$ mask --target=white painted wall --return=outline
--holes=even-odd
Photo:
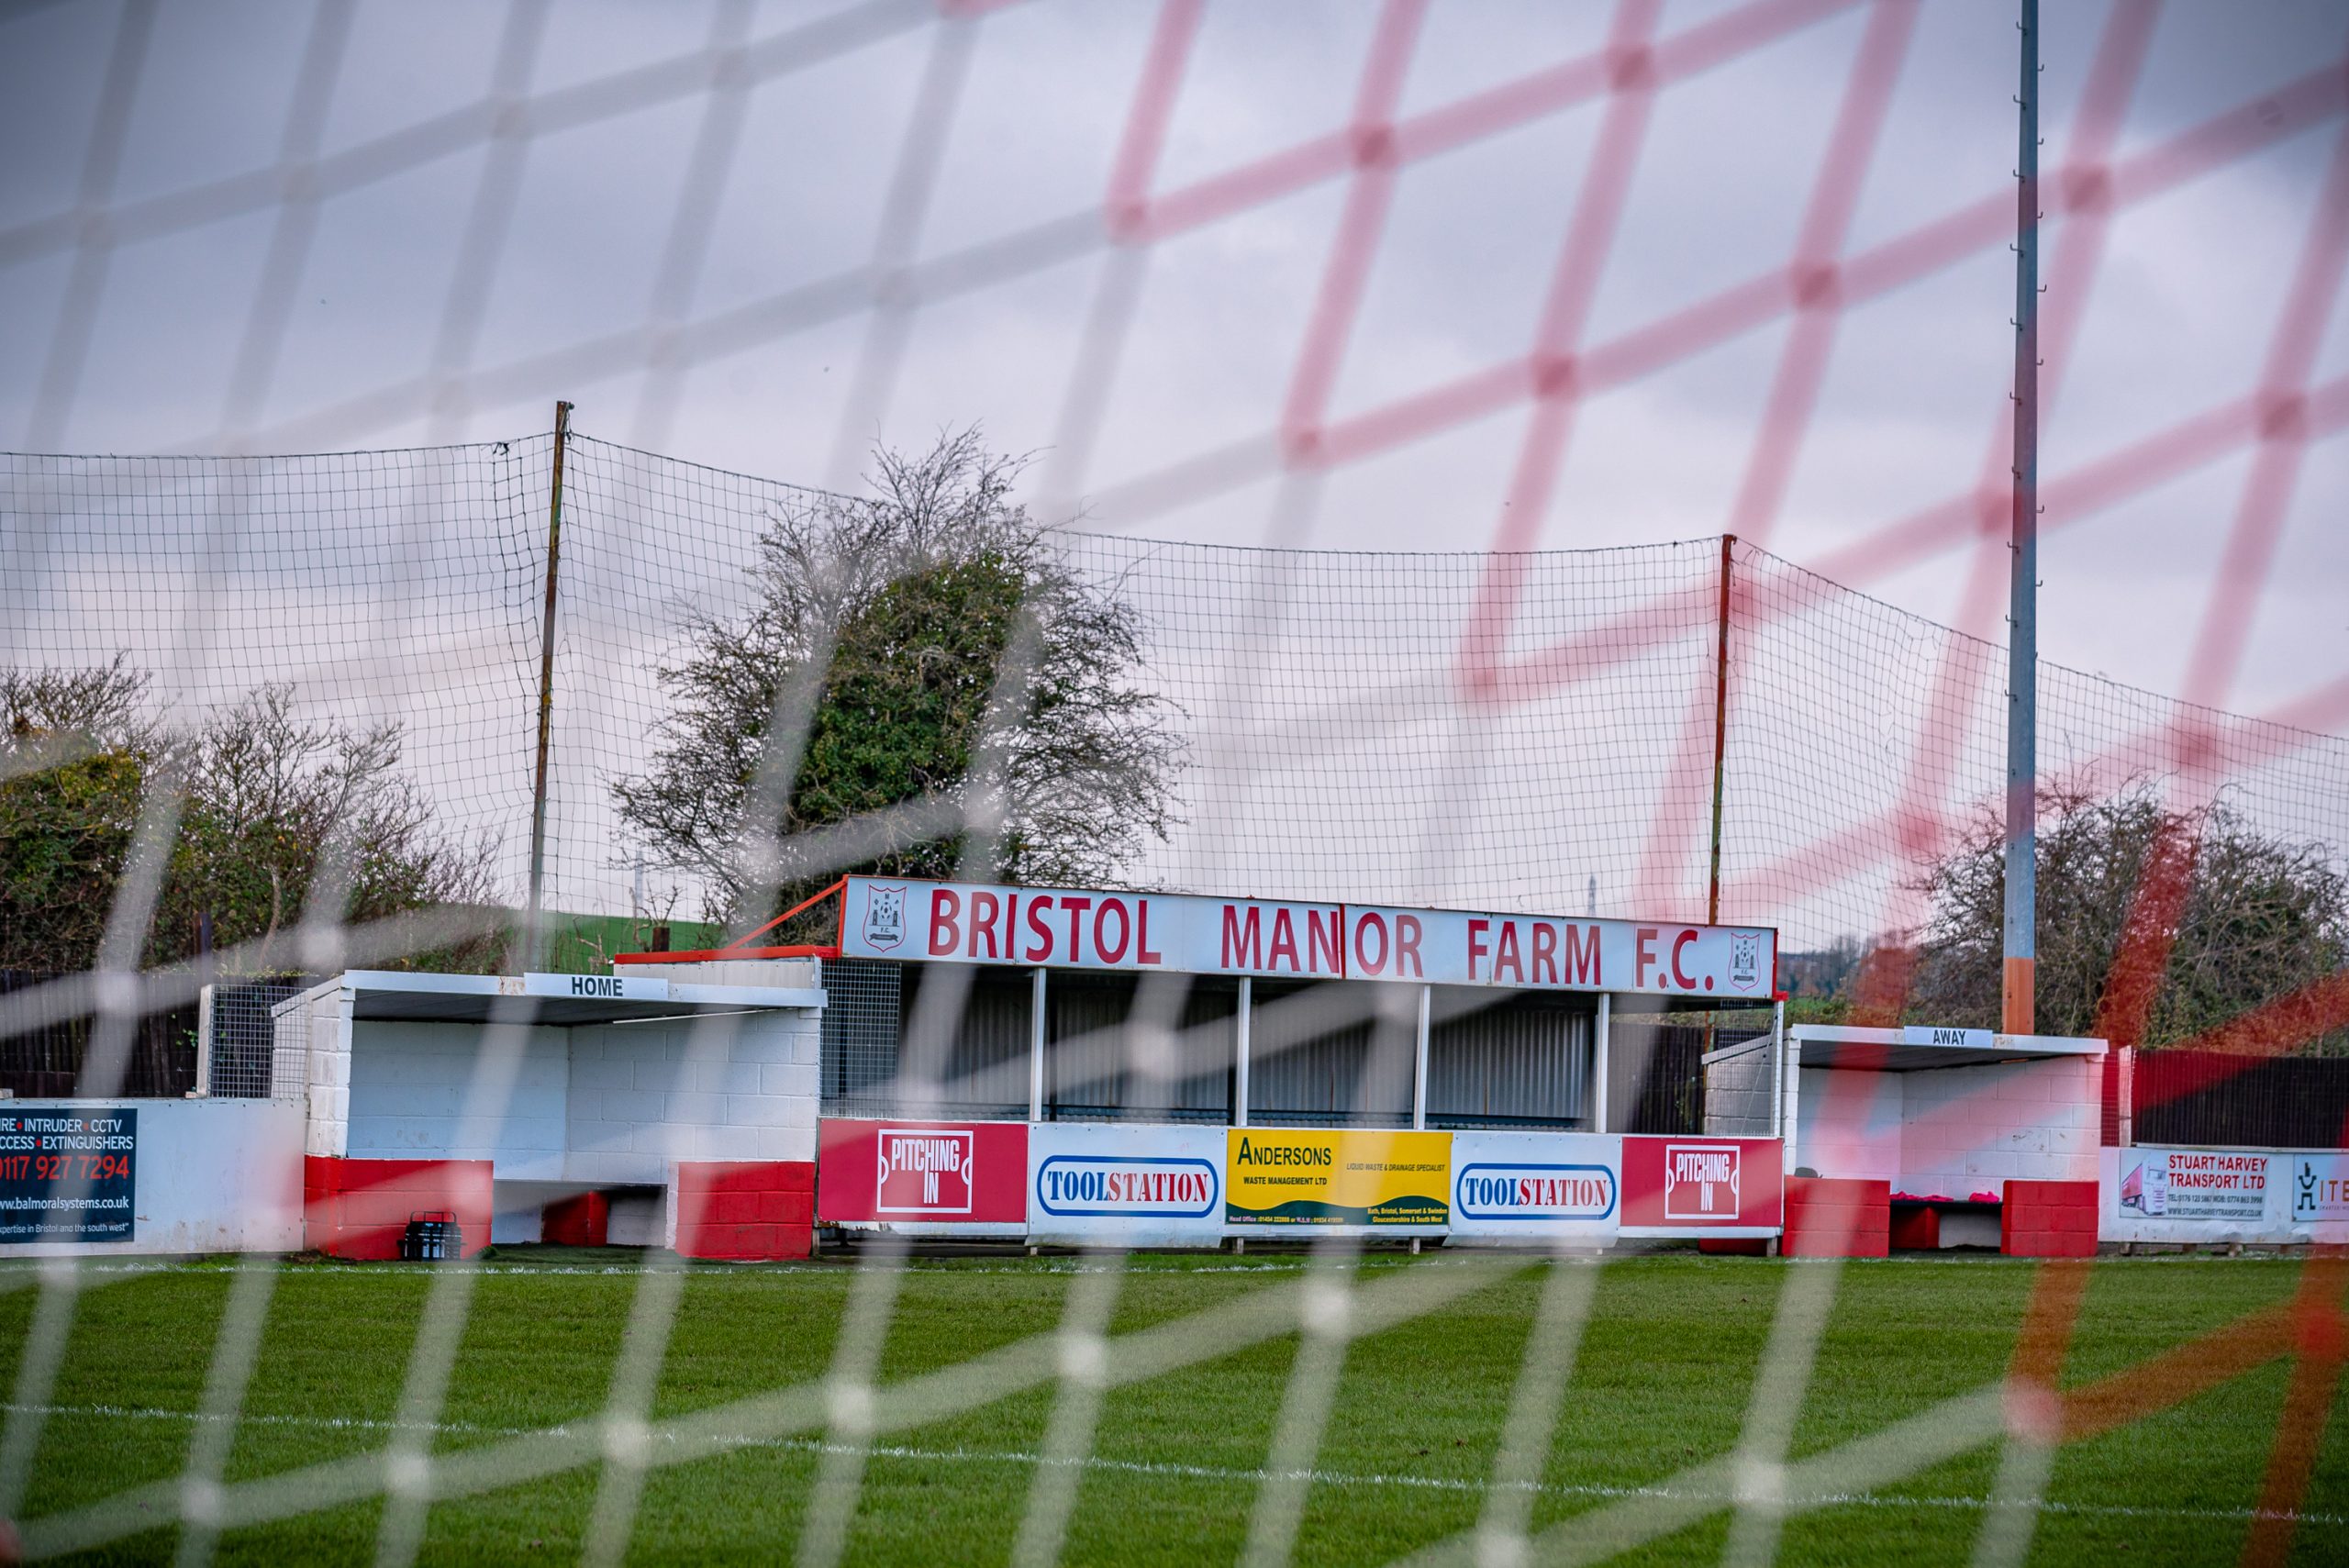
[[[541,1026],[523,1029],[509,1084],[502,1073],[484,1074],[481,1095],[471,1094],[492,1029],[478,1024],[362,1020],[350,1026],[354,1044],[349,1055],[348,1122],[344,1151],[351,1158],[489,1160],[500,1180],[561,1180],[563,1174],[570,1062],[569,1030]]]
[[[304,1104],[298,1100],[185,1099],[11,1101],[11,1112],[72,1111],[127,1106],[138,1112],[138,1141],[134,1160],[134,1237],[127,1242],[0,1244],[0,1258],[295,1251],[303,1246]]]
[[[540,1205],[564,1193],[615,1184],[669,1185],[676,1161],[815,1161],[820,1049],[820,1009],[762,1009],[671,1021],[528,1028],[509,1082],[485,1079],[474,1109],[467,1107],[490,1029],[485,1024],[351,1019],[341,988],[325,984],[278,1018],[278,1074],[308,1111],[302,1147],[317,1155],[388,1159],[490,1159],[498,1185],[495,1240],[537,1240]],[[632,973],[695,984],[808,988],[818,984],[812,961],[743,961],[720,963],[639,966]]]
[[[2061,1057],[1933,1072],[1903,1073],[1902,1174],[1909,1191],[1963,1197],[1976,1190],[1998,1191],[2003,1180],[2096,1181],[2100,1129],[2100,1057]]]
[[[691,1022],[600,1025],[573,1029],[564,1178],[582,1183],[666,1184],[674,1161],[815,1161],[820,1046],[818,1013],[809,1009],[763,1012]]]
[[[1874,1073],[1801,1066],[1797,1074],[1795,1163],[1826,1176],[1888,1180],[1896,1192],[1966,1198],[1976,1192],[2001,1193],[2006,1180],[2097,1180],[2101,1058],[2065,1056],[1920,1072]]]

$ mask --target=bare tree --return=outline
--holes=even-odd
[[[760,539],[753,608],[740,617],[694,616],[682,654],[660,673],[674,706],[646,771],[613,784],[620,813],[664,865],[704,881],[713,919],[757,920],[818,888],[831,870],[794,859],[794,837],[915,802],[939,803],[957,820],[984,812],[1003,824],[996,873],[1019,882],[1105,881],[1173,820],[1172,777],[1181,759],[1166,701],[1138,684],[1142,631],[1133,607],[1071,568],[1011,494],[1024,461],[990,452],[974,428],[945,436],[920,456],[877,450],[870,495],[817,497],[776,511]],[[778,695],[821,662],[788,797],[773,824],[746,822]],[[861,863],[880,874],[947,875],[959,864],[964,835],[957,829],[896,845]],[[784,850],[780,868],[752,863],[759,834],[745,827],[768,828]],[[993,762],[976,754],[991,707],[1006,717]],[[745,906],[750,888],[780,884],[774,906]]]
[[[2043,786],[2039,798],[2036,1015],[2042,1033],[2119,1036],[2118,1042],[2155,1046],[2190,1038],[2342,969],[2349,961],[2349,882],[2322,845],[2294,843],[2256,828],[2221,801],[2188,809],[2171,806],[2149,782],[2140,781],[2106,795],[2072,783]],[[1922,877],[1933,907],[1920,944],[1909,1012],[1932,1021],[1995,1027],[1999,1012],[2004,884],[2002,821],[1987,812]],[[2337,1034],[2322,1049],[2349,1047]]]
[[[358,921],[423,907],[492,902],[491,842],[460,840],[435,824],[429,801],[400,769],[401,732],[396,723],[363,727],[296,718],[292,687],[265,685],[194,730],[173,729],[147,709],[148,675],[119,657],[99,669],[0,671],[6,769],[0,775],[0,967],[60,973],[93,963],[142,805],[160,777],[174,776],[184,795],[171,858],[146,946],[146,961],[164,963],[188,955],[205,927],[220,948],[271,935],[296,919],[321,873],[338,878],[338,913]],[[495,959],[491,943],[411,957],[419,967],[477,966]]]

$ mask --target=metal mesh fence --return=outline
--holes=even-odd
[[[442,439],[469,411],[638,382],[638,445],[662,445],[688,375],[818,328],[861,337],[844,373],[822,384],[841,452],[882,425],[894,395],[941,367],[912,351],[923,324],[1008,284],[1048,292],[1070,341],[1055,493],[1084,493],[1097,456],[1122,528],[1250,488],[1280,487],[1268,539],[1301,538],[1323,476],[1522,414],[1522,442],[1497,516],[1470,523],[1502,552],[1377,560],[1070,540],[1143,604],[1153,676],[1185,706],[1185,822],[1136,880],[1574,911],[1696,913],[1706,891],[1709,816],[1723,818],[1724,914],[1777,921],[1797,946],[1912,918],[1904,882],[1920,849],[1997,786],[1995,661],[1828,581],[1870,582],[1970,535],[1995,509],[1968,494],[1851,539],[1812,578],[1754,549],[1528,556],[1560,495],[1577,413],[1665,373],[1760,345],[1751,455],[1726,511],[1705,494],[1687,514],[1772,539],[1829,380],[1838,334],[1985,260],[1996,283],[2014,204],[1998,166],[1918,157],[1950,119],[1941,96],[1895,90],[1920,25],[1966,9],[1779,0],[1671,12],[1638,0],[1530,58],[1431,78],[1427,9],[1408,0],[1354,15],[1362,77],[1349,103],[1319,35],[1269,132],[1196,140],[1208,120],[1253,117],[1213,76],[1236,8],[1168,0],[1137,49],[1029,100],[1093,101],[1081,138],[1114,156],[1074,191],[1023,186],[999,79],[973,69],[1038,10],[893,0],[791,16],[725,5],[684,47],[591,32],[518,3],[465,50],[483,68],[355,130],[340,112],[386,79],[350,7],[322,6],[286,73],[295,89],[282,128],[158,181],[126,148],[175,49],[159,6],[27,8],[6,26],[94,13],[99,67],[78,177],[27,183],[0,234],[45,350],[26,444],[53,449],[109,385],[147,387],[160,357],[116,316],[145,247],[203,249],[241,219],[268,231],[218,295],[170,314],[233,330],[209,450]],[[480,1395],[473,1272],[383,1283],[418,1329],[392,1418],[331,1413],[329,1458],[253,1451],[283,1323],[274,1270],[243,1270],[219,1317],[192,1438],[102,1496],[82,1424],[156,1413],[68,1408],[85,1280],[46,1271],[0,1443],[0,1514],[28,1518],[33,1554],[138,1549],[174,1524],[184,1562],[289,1523],[322,1534],[355,1513],[381,1563],[415,1562],[451,1506],[594,1493],[576,1530],[588,1562],[653,1545],[660,1484],[778,1456],[813,1467],[763,1488],[816,1568],[852,1556],[861,1513],[891,1505],[868,1465],[1014,1396],[1053,1413],[1037,1451],[997,1456],[1031,1481],[1012,1555],[1052,1562],[1081,1516],[1075,1478],[1115,1459],[1105,1383],[1176,1375],[1294,1339],[1264,1442],[1240,1451],[1226,1521],[1245,1514],[1251,1564],[1337,1554],[1318,1508],[1352,1411],[1338,1402],[1348,1350],[1440,1314],[1497,1276],[1451,1259],[1386,1278],[1319,1248],[1304,1280],[1132,1325],[1115,1258],[1078,1271],[1056,1329],[910,1375],[894,1352],[934,1312],[876,1248],[851,1286],[835,1343],[806,1379],[729,1396],[695,1377],[705,1325],[673,1259],[632,1280],[625,1345],[577,1409],[542,1419]],[[1432,1561],[1587,1560],[1613,1550],[1682,1550],[1725,1515],[1728,1562],[1819,1550],[1798,1532],[1928,1477],[1985,1564],[2016,1562],[2083,1499],[2074,1465],[2125,1444],[2134,1472],[2180,1414],[2197,1417],[2192,1459],[2170,1473],[2251,1562],[2321,1551],[2338,1479],[2318,1466],[2336,1399],[2341,1274],[2321,1261],[2295,1298],[2214,1300],[2160,1344],[2132,1326],[2065,1365],[2087,1272],[2036,1269],[2010,1366],[1986,1383],[1920,1355],[1860,1430],[1820,1430],[1809,1414],[1837,1361],[1839,1275],[1831,1264],[1776,1275],[1777,1302],[1698,1326],[1706,1339],[1753,1329],[1751,1408],[1700,1433],[1665,1394],[1631,1424],[1664,1438],[1631,1466],[1594,1475],[1559,1422],[1604,1387],[1569,1390],[1596,1273],[1543,1269],[1504,1430],[1471,1474],[1411,1473],[1409,1525],[1375,1549]],[[121,651],[154,674],[164,705],[217,711],[260,680],[288,681],[304,712],[407,724],[405,763],[440,820],[491,841],[496,896],[521,888],[546,484],[545,440],[321,460],[17,460],[7,473],[0,620],[8,662],[92,667]],[[682,609],[738,607],[751,529],[796,491],[583,440],[571,453],[573,584],[557,628],[551,905],[637,913],[703,891],[687,883],[637,897],[608,784],[636,766]],[[2050,483],[2050,528],[2244,453],[2251,472],[2195,646],[2190,690],[2225,701],[2270,584],[2293,479],[2317,440],[2349,426],[2349,395],[2317,361],[2340,272],[2348,141],[2321,189],[2297,172],[2312,220],[2272,326],[2231,272],[2217,291],[2231,352],[2267,328],[2266,361]],[[2338,61],[2306,53],[2242,95],[2230,76],[2185,122],[2132,113],[2157,7],[2121,5],[2087,61],[2045,204],[2060,227],[2045,339],[2051,398],[2115,218],[2329,132],[2349,101]],[[2048,670],[2042,732],[2050,764],[2210,786],[2270,830],[2338,845],[2348,685],[2318,686],[2272,724],[2236,720]],[[1822,112],[1766,225],[1667,255],[1629,201],[1673,139],[1708,155],[1734,139],[1705,86],[1831,31],[1849,76],[1795,87]],[[1539,307],[1458,340],[1381,315],[1375,264],[1406,177],[1531,215],[1557,254]],[[871,248],[827,252],[763,238],[730,250],[729,171],[810,166],[737,154],[758,109],[863,62],[913,84],[903,125],[823,145],[816,183],[875,198]],[[1230,404],[1230,419],[1168,439],[1145,406],[1110,424],[1147,272],[1219,249],[1233,271],[1285,286],[1261,341],[1190,328],[1214,378],[1186,379],[1128,355],[1127,380]],[[398,274],[361,292],[414,354],[329,352],[315,384],[278,373],[317,275],[346,276],[319,239],[376,195],[403,200],[445,165],[474,179],[445,273],[426,261],[406,207],[351,227]],[[659,236],[649,290],[566,317],[513,309],[517,213],[596,211],[596,243]],[[2216,1498],[2202,1427],[2280,1359],[2291,1378],[2256,1497]],[[1261,227],[1320,201],[1327,257],[1269,264]],[[1529,176],[1493,177],[1483,154],[1597,121],[1586,160],[1538,147]],[[140,959],[30,989],[45,1018],[83,1007]],[[825,1054],[859,1094],[887,1090],[846,1023]],[[700,121],[676,158],[639,117],[672,107]],[[975,382],[990,398],[1033,376],[990,354]],[[1642,1095],[1639,1116],[1686,1126],[1686,1093]],[[1645,1081],[1676,1084],[1696,1043],[1677,1038]],[[2008,61],[1965,93],[2003,114]],[[1457,1484],[1477,1518],[1418,1506]],[[1090,307],[1066,308],[1074,277],[1094,279]],[[153,903],[128,885],[118,901],[142,923]]]
[[[218,984],[212,989],[210,1020],[208,1093],[219,1096],[258,1098],[283,1091],[284,1076],[277,1073],[277,1029],[272,1008],[307,987],[306,980],[284,979]]]
[[[1183,740],[1176,826],[1124,871],[1139,885],[1564,913],[1704,917],[1720,706],[1722,917],[1782,926],[1796,951],[1914,926],[1920,910],[1903,890],[1950,833],[1998,803],[2003,773],[2002,651],[1741,543],[1725,557],[1719,541],[1505,557],[1249,550],[1066,533],[1055,544],[1074,569],[1136,610],[1144,643],[1140,680],[1167,698]],[[454,835],[493,844],[495,886],[518,903],[526,882],[551,442],[538,439],[322,459],[8,459],[0,468],[8,557],[0,585],[7,666],[94,668],[118,654],[153,676],[155,706],[184,717],[223,709],[269,684],[289,686],[303,715],[401,723],[405,766]],[[703,914],[707,889],[688,873],[650,869],[614,806],[613,783],[642,770],[673,702],[661,673],[689,651],[696,617],[734,622],[753,604],[759,538],[783,509],[819,503],[820,494],[573,437],[568,450],[555,643],[546,903],[588,915]],[[2349,740],[2194,706],[2049,664],[2042,673],[2042,773],[2109,793],[2131,781],[2192,782],[2267,834],[2332,848],[2349,843]]]

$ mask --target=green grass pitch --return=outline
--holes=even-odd
[[[1687,1494],[1687,1472],[1735,1448],[1782,1285],[1799,1264],[1666,1253],[1560,1267],[1601,1269],[1531,1510],[1536,1533],[1643,1494]],[[1474,1528],[1548,1265],[1527,1259],[1437,1308],[1353,1341],[1305,1499],[1296,1560],[1330,1564],[1387,1561]],[[1241,1551],[1299,1340],[1293,1330],[1107,1391],[1066,1538],[1065,1562],[1229,1562]],[[135,1488],[175,1482],[186,1458],[234,1269],[191,1262],[90,1275],[47,1411],[23,1513],[36,1551],[44,1526]],[[2143,1420],[2059,1451],[2033,1540],[2032,1562],[2234,1562],[2241,1554],[2291,1369],[2279,1359]],[[2033,1278],[2027,1263],[1977,1258],[1845,1264],[1792,1438],[1791,1462],[1835,1449],[2000,1376]],[[280,1271],[227,1477],[235,1485],[384,1448],[430,1282],[423,1266],[297,1263]],[[445,1455],[599,1416],[641,1277],[636,1254],[524,1248],[482,1265],[433,1450]],[[1056,1390],[1032,1381],[957,1415],[878,1437],[847,1545],[849,1562],[923,1564],[1006,1560],[1035,1477]],[[695,1267],[686,1278],[652,1413],[656,1420],[823,1379],[851,1294],[849,1266]],[[822,1458],[820,1429],[651,1470],[629,1544],[632,1562],[787,1562]],[[2096,1265],[2065,1374],[2067,1385],[2100,1379],[2292,1296],[2300,1266],[2290,1260],[2107,1260]],[[885,1388],[1057,1329],[1078,1259],[919,1259],[907,1267],[881,1362]],[[1968,1562],[1999,1462],[1990,1444],[1786,1521],[1780,1562]],[[432,1506],[421,1556],[427,1562],[562,1562],[578,1555],[600,1475],[592,1464]],[[1131,1334],[1298,1283],[1302,1258],[1139,1255],[1121,1281],[1110,1334]],[[370,1497],[224,1534],[220,1562],[372,1562],[382,1501]],[[2349,1562],[2349,1421],[2336,1404],[2295,1537],[2294,1562]],[[1731,1525],[1718,1491],[1687,1522],[1613,1560],[1632,1563],[1717,1560]],[[37,1275],[24,1267],[1,1275],[0,1351],[13,1369],[34,1322]],[[1497,1261],[1370,1253],[1361,1266],[1365,1287],[1489,1266]],[[153,1526],[76,1560],[167,1562],[176,1541],[167,1503]]]

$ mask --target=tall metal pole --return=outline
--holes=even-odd
[[[2039,31],[2037,0],[2021,0],[2021,70],[2016,283],[2013,467],[2001,1029],[2011,1034],[2033,1033],[2035,968],[2035,801],[2037,463],[2037,318]]]
[[[552,693],[564,468],[571,403],[558,400],[555,409],[541,646],[524,968],[543,962],[543,880],[552,709]]]
[[[1720,920],[1727,697],[1727,665],[1729,655],[1730,602],[1735,535],[1722,536],[1719,588],[1716,701],[1708,909],[1708,924],[1718,925]]]

